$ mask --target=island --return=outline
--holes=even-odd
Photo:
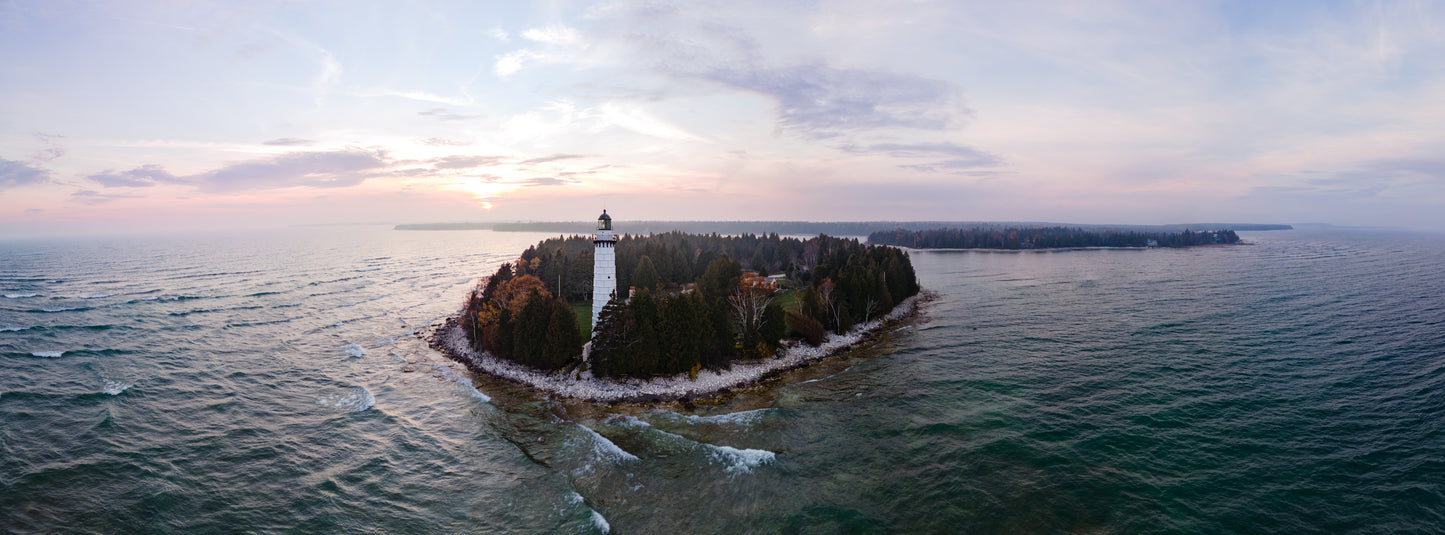
[[[913,314],[922,294],[908,254],[899,248],[822,235],[806,239],[768,234],[717,235],[675,232],[617,236],[605,211],[593,236],[561,236],[542,241],[479,282],[457,314],[432,335],[432,346],[473,371],[518,382],[556,396],[603,402],[665,402],[713,397],[837,354]]]
[[[868,243],[920,249],[988,249],[1021,250],[1029,249],[1185,247],[1239,243],[1240,239],[1234,230],[1227,229],[1209,230],[1184,230],[1176,232],[1123,229],[1087,229],[1076,227],[1053,226],[1049,227],[1002,227],[943,228],[927,230],[898,230],[873,232],[868,237]]]

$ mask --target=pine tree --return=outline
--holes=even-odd
[[[643,289],[656,290],[660,285],[660,278],[658,272],[649,256],[642,256],[639,260],[637,265],[630,280],[630,284],[640,290]]]

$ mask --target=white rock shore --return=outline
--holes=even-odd
[[[914,311],[925,292],[906,299],[881,318],[857,325],[850,331],[841,335],[829,333],[819,347],[811,347],[796,341],[786,341],[774,357],[748,361],[735,361],[727,371],[701,370],[694,381],[686,373],[648,380],[600,378],[574,372],[544,372],[471,349],[464,333],[455,320],[446,322],[434,336],[433,345],[451,358],[462,363],[475,372],[484,373],[518,382],[556,396],[600,402],[668,401],[706,397],[764,379],[775,373],[797,368],[824,359],[864,340],[866,335],[892,321],[903,318]]]

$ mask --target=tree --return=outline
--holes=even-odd
[[[615,362],[635,341],[636,330],[635,321],[626,302],[618,298],[614,291],[612,297],[600,312],[593,333],[592,346],[589,358],[590,365],[595,374],[605,376],[621,372]]]
[[[735,292],[728,297],[728,302],[737,324],[741,350],[745,356],[760,356],[759,345],[762,340],[761,335],[766,319],[764,311],[773,301],[776,289],[770,281],[755,274],[748,273],[742,275]]]
[[[639,260],[637,266],[633,272],[630,284],[639,289],[657,289],[660,285],[660,278],[658,272],[649,256],[642,256]]]
[[[801,336],[806,343],[813,347],[817,347],[824,341],[826,333],[826,328],[818,321],[812,317],[792,311],[787,311],[785,320],[789,329]]]
[[[538,366],[545,369],[558,369],[577,360],[580,355],[582,343],[581,335],[576,322],[576,315],[564,299],[552,299],[550,302],[551,308],[544,342],[539,355]]]
[[[703,274],[696,283],[696,289],[708,298],[726,297],[734,291],[742,274],[741,266],[726,255],[722,255],[709,262]]]

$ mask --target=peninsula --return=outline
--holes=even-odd
[[[611,217],[604,212],[593,236],[557,237],[540,242],[478,283],[459,313],[431,337],[433,346],[476,372],[513,380],[554,395],[603,402],[673,401],[713,396],[828,357],[866,339],[877,329],[910,315],[919,300],[920,288],[906,251],[823,235],[807,239],[749,234],[726,236],[673,232],[640,236],[614,234]]]

